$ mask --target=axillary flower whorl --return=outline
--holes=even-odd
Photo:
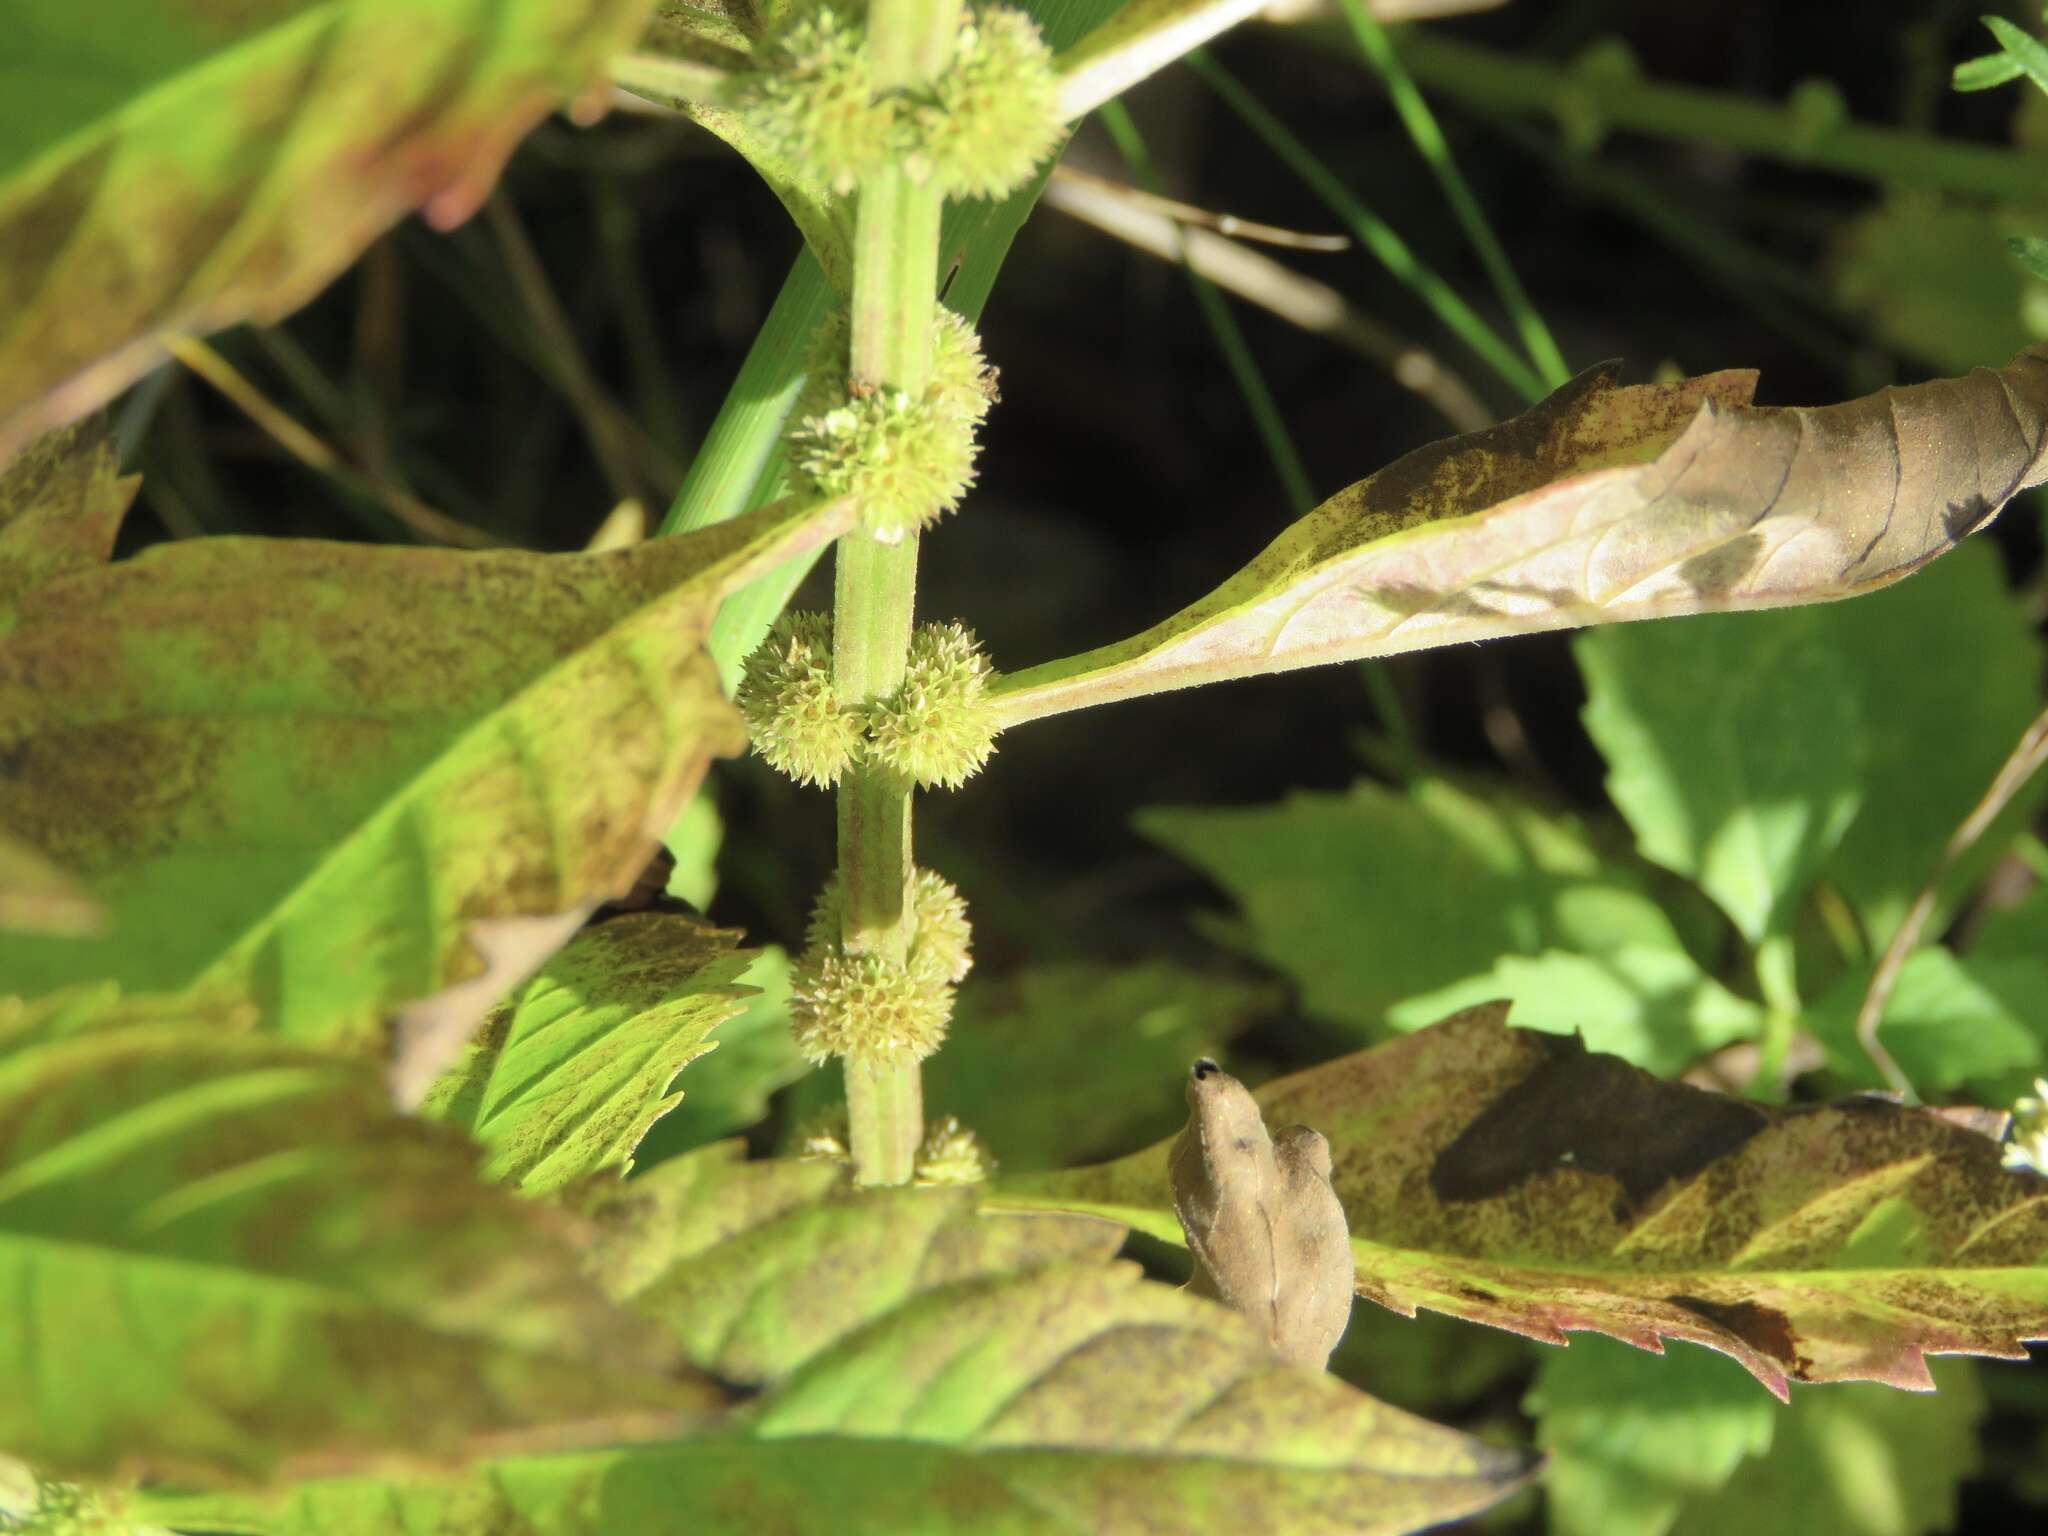
[[[1034,21],[1020,9],[990,5],[962,10],[951,63],[925,87],[877,93],[866,44],[866,7],[841,2],[793,5],[756,45],[753,68],[739,80],[735,108],[771,157],[842,195],[854,193],[864,179],[894,166],[949,197],[999,198],[1022,186],[1063,135],[1052,56]]]
[[[771,766],[804,784],[832,786],[864,749],[862,715],[841,705],[832,681],[832,625],[827,615],[794,611],[782,614],[764,641],[745,661],[734,699],[746,723],[755,751]]]
[[[791,1023],[794,1042],[815,1063],[833,1055],[872,1058],[905,1055],[922,1060],[941,1045],[953,1011],[954,987],[971,970],[970,931],[963,900],[956,888],[932,871],[919,869],[911,885],[911,935],[905,959],[901,963],[874,953],[849,954],[841,941],[844,893],[836,876],[818,895],[807,930],[805,947],[791,977]]]
[[[754,51],[755,68],[739,81],[735,108],[771,155],[841,194],[854,192],[861,178],[884,167],[905,150],[901,103],[875,95],[866,44],[865,7],[839,4],[794,5],[763,37]]]
[[[1033,20],[1019,9],[990,5],[964,11],[951,65],[934,81],[929,97],[911,109],[912,178],[926,175],[949,197],[1001,198],[1023,185],[1059,142],[1065,130],[1058,111],[1058,86],[1051,53]]]
[[[895,690],[865,708],[869,758],[925,787],[956,788],[980,770],[992,753],[997,726],[994,709],[986,694],[993,670],[971,631],[956,623],[921,625],[912,636],[904,677]]]
[[[808,381],[795,406],[786,445],[790,463],[819,495],[852,498],[859,507],[863,529],[882,542],[897,542],[956,508],[974,481],[978,431],[996,397],[995,375],[984,359],[975,333],[960,317],[941,307],[934,318],[932,376],[918,394],[894,388],[854,388],[849,379],[849,329],[843,310],[824,323],[812,342]]]

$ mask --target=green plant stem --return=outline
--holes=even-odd
[[[1447,201],[1515,324],[1530,359],[1552,389],[1571,377],[1560,350],[1527,293],[1478,202],[1462,176],[1432,112],[1392,46],[1382,25],[1359,0],[1339,0],[1339,5],[1368,64],[1379,74],[1409,136],[1436,178]]]
[[[1784,1069],[1803,1009],[1796,985],[1796,951],[1789,935],[1769,934],[1760,941],[1755,952],[1755,973],[1766,1007],[1759,1048],[1758,1065],[1750,1086],[1751,1096],[1775,1100],[1784,1097]]]
[[[857,195],[851,308],[850,375],[856,388],[893,389],[920,396],[930,378],[943,201],[933,189],[915,184],[900,166],[864,179]],[[838,793],[838,871],[845,904],[840,942],[849,954],[877,954],[899,964],[907,956],[912,837],[911,785],[892,773],[861,765],[843,776]],[[834,684],[842,702],[856,706],[889,694],[903,678],[914,617],[918,543],[914,535],[886,544],[859,530],[842,537],[835,551]],[[918,1059],[904,1052],[882,1058],[845,1061],[851,1146],[858,1182],[871,1185],[908,1183],[922,1134],[922,1088]],[[948,64],[958,23],[960,0],[872,0],[867,43],[878,89],[916,88]]]
[[[923,1113],[921,1075],[915,1058],[857,1059],[849,1057],[842,1062],[849,1122],[849,1149],[862,1183],[903,1183],[909,1181],[916,1148],[922,1140]],[[894,1166],[900,1157],[899,1148],[911,1147],[912,1163],[905,1163],[902,1178],[880,1180],[868,1177],[867,1170]]]
[[[1188,54],[1187,64],[1218,96],[1335,215],[1392,276],[1415,292],[1440,320],[1513,389],[1532,403],[1549,392],[1526,360],[1433,271],[1424,265],[1392,228],[1369,211],[1332,172],[1257,99],[1203,51]]]
[[[931,322],[936,303],[941,202],[936,193],[914,184],[901,168],[884,171],[861,185],[854,248],[851,373],[856,383],[917,391],[928,381],[931,364]]]
[[[876,88],[883,91],[920,85],[936,76],[950,61],[963,0],[871,0],[868,16],[868,47]]]
[[[1727,147],[1811,168],[1830,170],[1886,183],[1923,185],[1989,197],[2035,202],[2042,197],[2042,176],[2037,156],[1848,121],[1817,131],[1793,107],[1654,80],[1601,76],[1595,84],[1585,79],[1569,64],[1504,53],[1446,37],[1425,28],[1406,27],[1393,36],[1397,54],[1418,82],[1443,94],[1494,111],[1546,112],[1563,121],[1595,120],[1613,129]],[[1351,47],[1348,37],[1331,26],[1288,28],[1288,33],[1325,48]]]

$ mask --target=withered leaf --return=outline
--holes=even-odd
[[[1675,383],[1617,387],[1611,367],[1592,369],[1512,421],[1422,448],[1336,495],[1288,528],[1251,563],[1208,596],[1137,637],[1001,677],[992,689],[1003,724],[1180,687],[1513,634],[1678,615],[1848,598],[1907,576],[1991,520],[2015,493],[2048,478],[2041,453],[2048,430],[2048,347],[2033,347],[2007,365],[1820,408],[1752,407],[1755,373],[1731,370]]]
[[[1358,1293],[1407,1314],[1422,1306],[1558,1343],[1572,1330],[1595,1330],[1651,1350],[1664,1338],[1687,1339],[1730,1354],[1780,1396],[1787,1381],[1873,1380],[1924,1390],[1928,1352],[2020,1357],[2022,1341],[2048,1336],[2048,1179],[2003,1168],[1998,1144],[1940,1114],[1864,1097],[1824,1106],[1768,1107],[1660,1080],[1569,1037],[1507,1028],[1505,1004],[1470,1009],[1412,1036],[1267,1085],[1255,1096],[1267,1120],[1313,1122],[1327,1133],[1358,1267]],[[1003,1181],[996,1205],[1095,1212],[1166,1238],[1177,1236],[1157,1147],[1102,1166]]]
[[[1193,1291],[1218,1298],[1248,1318],[1283,1359],[1322,1369],[1342,1336],[1350,1311],[1355,1271],[1342,1206],[1330,1183],[1331,1155],[1327,1139],[1305,1126],[1289,1126],[1271,1134],[1254,1099],[1241,1083],[1204,1057],[1190,1070],[1186,1092],[1190,1120],[1168,1155],[1174,1207],[1194,1259]]]

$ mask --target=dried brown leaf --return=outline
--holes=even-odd
[[[1512,421],[1422,448],[1324,502],[1211,595],[1134,638],[1003,677],[991,689],[1004,724],[1173,688],[1513,634],[1705,612],[1780,606],[1850,597],[1905,577],[1990,521],[2014,494],[2047,478],[2042,451],[2048,428],[2048,347],[2034,347],[2008,365],[1819,408],[1751,407],[1754,373],[1733,370],[1674,383],[1617,387],[1610,367],[1591,370]]]

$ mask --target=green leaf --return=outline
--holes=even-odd
[[[723,842],[724,826],[709,785],[692,798],[664,836],[664,843],[676,860],[665,891],[700,911],[708,909],[717,889],[717,855]]]
[[[2044,1035],[2048,1035],[2048,956],[2040,952],[2018,958],[1961,957],[1939,946],[1913,951],[1899,973],[1880,1020],[1880,1040],[1911,1082],[1924,1093],[1949,1092],[1971,1081],[2038,1066],[2043,1057]],[[1856,1019],[1872,973],[1868,966],[1852,970],[1806,1015],[1805,1023],[1824,1048],[1829,1068],[1855,1087],[1880,1088],[1887,1085],[1855,1038]]]
[[[2048,91],[2048,47],[2004,17],[1986,16],[1980,19],[2000,45],[2004,56],[2043,91]]]
[[[2039,708],[2044,649],[2026,605],[2008,589],[1997,549],[1980,545],[1964,547],[1909,582],[1858,601],[1811,611],[1822,627],[1815,637],[1845,663],[1861,701],[1865,744],[1862,807],[1824,871],[1857,910],[1872,954],[1881,949],[1934,869],[1946,841],[1982,796]],[[1935,931],[1963,893],[1999,858],[2048,790],[2037,776],[1960,861],[1942,886]]]
[[[1924,566],[1995,516],[2013,494],[2041,481],[2048,426],[2048,349],[2029,349],[2004,369],[1886,391],[1822,408],[1752,408],[1753,373],[1728,372],[1666,385],[1616,387],[1610,368],[1588,372],[1512,421],[1420,449],[1333,497],[1289,528],[1218,590],[1136,637],[999,678],[990,691],[1003,725],[1174,688],[1499,636],[1681,614],[1826,601],[1882,587]]]
[[[1560,1343],[1568,1330],[1594,1330],[1648,1349],[1661,1337],[1689,1340],[1729,1354],[1780,1395],[1787,1381],[1869,1380],[1925,1388],[1927,1352],[2019,1357],[2022,1340],[2048,1335],[2048,1181],[2002,1169],[1998,1144],[1929,1112],[1865,1098],[1833,1106],[1768,1107],[1657,1079],[1567,1037],[1507,1028],[1500,1006],[1476,1008],[1408,1038],[1267,1085],[1256,1094],[1268,1123],[1304,1123],[1327,1136],[1356,1254],[1360,1294],[1406,1314],[1420,1306]],[[1093,1212],[1175,1242],[1163,1144],[1109,1165],[1001,1180],[997,1208]]]
[[[1969,957],[1974,960],[1993,959],[2024,959],[2048,956],[2048,885],[2037,885],[2010,906],[1995,907],[1985,912],[1970,940]]]
[[[789,958],[781,949],[772,946],[762,949],[739,979],[751,991],[737,1014],[719,1026],[711,1053],[692,1062],[679,1104],[656,1120],[634,1153],[635,1166],[642,1170],[756,1124],[766,1116],[771,1094],[815,1070],[797,1051],[789,1031]]]
[[[820,1162],[739,1162],[737,1145],[724,1143],[672,1161],[630,1181],[591,1189],[580,1203],[604,1233],[593,1266],[612,1296],[627,1300],[670,1332],[692,1362],[730,1381],[754,1385],[781,1378],[825,1348],[925,1290],[964,1279],[1077,1258],[1107,1259],[1120,1245],[1124,1231],[1114,1224],[1082,1218],[981,1217],[972,1191],[960,1187],[852,1191],[838,1166]]]
[[[1748,1536],[1917,1536],[1956,1528],[1958,1485],[1979,1467],[1976,1429],[1985,1409],[1974,1368],[1960,1360],[1934,1362],[1935,1393],[1907,1395],[1865,1385],[1796,1392],[1780,1418],[1769,1454],[1744,1464],[1720,1493],[1695,1502],[1673,1527],[1673,1536],[1718,1536],[1737,1530]]]
[[[2028,237],[2012,237],[2007,240],[2007,248],[2031,276],[2048,283],[2048,240]]]
[[[462,1129],[487,1148],[482,1174],[531,1194],[547,1193],[605,1168],[624,1168],[646,1129],[679,1099],[666,1091],[680,1069],[713,1048],[712,1031],[742,1008],[744,989],[735,984],[754,957],[733,949],[739,935],[674,914],[648,911],[619,914],[584,929],[530,980],[488,1012],[477,1036],[427,1093],[421,1113]]]
[[[38,432],[85,413],[155,365],[165,333],[215,330],[246,319],[272,322],[311,297],[385,229],[419,206],[441,227],[459,222],[480,202],[512,147],[546,111],[598,84],[606,58],[631,40],[648,0],[319,0],[105,0],[85,8],[54,0],[15,0],[0,75],[0,253],[0,461]]]
[[[975,976],[962,990],[946,1047],[923,1066],[926,1104],[961,1118],[1005,1169],[1022,1172],[1121,1152],[1174,1131],[1187,1116],[1182,1091],[1187,1065],[1197,1057],[1216,1054],[1250,1017],[1275,1002],[1272,987],[1160,964],[1129,966],[1084,963],[1030,968],[994,983]]]
[[[1752,943],[1786,930],[1793,906],[1856,815],[1863,757],[1862,712],[1846,666],[1814,639],[1825,623],[1815,610],[1756,615],[1722,615],[1691,624],[1615,627],[1578,636],[1573,649],[1589,686],[1584,722],[1608,763],[1607,789],[1635,832],[1644,857],[1699,883]]]
[[[1995,88],[2022,77],[2024,70],[2010,55],[2001,53],[1976,57],[1956,65],[1951,76],[1951,87],[1960,92],[1972,92]]]
[[[1275,806],[1244,809],[1149,809],[1138,817],[1141,830],[1199,866],[1235,897],[1249,920],[1256,954],[1297,982],[1307,1011],[1370,1038],[1382,1033],[1396,1004],[1489,972],[1503,954],[1536,954],[1552,948],[1596,952],[1611,944],[1654,942],[1671,925],[1637,889],[1635,875],[1605,863],[1584,829],[1568,817],[1546,814],[1499,793],[1482,797],[1444,781],[1426,781],[1401,794],[1362,780],[1344,795],[1297,794]],[[1441,1013],[1393,1015],[1397,1027],[1419,1027]]]
[[[1762,1024],[1762,1009],[1706,975],[1670,932],[1668,921],[1645,900],[1641,902],[1667,930],[1669,943],[1624,944],[1605,954],[1588,955],[1549,950],[1532,957],[1504,955],[1489,972],[1397,1006],[1389,1016],[1398,1029],[1420,1028],[1452,1010],[1495,999],[1509,1001],[1519,1026],[1561,1034],[1579,1034],[1590,1048],[1618,1056],[1657,1075],[1673,1075],[1724,1045],[1754,1037]]]
[[[381,1043],[385,1016],[398,1008],[399,1091],[423,1093],[482,1011],[645,866],[654,830],[671,824],[715,753],[736,751],[745,738],[700,644],[720,594],[763,567],[838,532],[846,507],[783,503],[708,531],[601,555],[478,553],[239,538],[179,542],[41,587],[0,643],[0,824],[79,877],[113,922],[102,941],[0,937],[0,975],[25,994],[107,977],[132,990],[254,1000],[263,1025],[291,1038]]]
[[[1942,204],[1930,199],[1884,201],[1846,223],[1835,245],[1828,278],[1843,302],[1866,321],[1876,338],[1946,371],[1960,372],[2042,339],[2036,316],[2044,292],[2010,260],[2007,235],[2042,228],[2038,217],[1972,203]]]
[[[190,1527],[268,1532],[288,1536],[377,1527],[476,1536],[488,1531],[545,1530],[553,1536],[638,1536],[677,1529],[678,1517],[708,1536],[769,1530],[800,1536],[943,1536],[1070,1536],[1079,1530],[1203,1534],[1225,1529],[1283,1530],[1293,1536],[1391,1536],[1456,1518],[1493,1502],[1527,1480],[1531,1459],[1387,1409],[1325,1374],[1279,1364],[1245,1322],[1219,1305],[1141,1279],[1130,1266],[1065,1265],[1021,1275],[993,1275],[926,1292],[810,1364],[762,1399],[749,1434],[612,1452],[500,1461],[460,1486],[311,1483],[270,1513],[253,1503],[145,1495],[135,1511]]]
[[[1393,1406],[1437,1417],[1472,1406],[1512,1377],[1526,1377],[1534,1347],[1527,1341],[1502,1331],[1472,1328],[1460,1321],[1424,1312],[1405,1318],[1383,1308],[1354,1305],[1350,1323],[1328,1367],[1333,1373]]]
[[[671,1351],[585,1279],[561,1215],[476,1182],[474,1150],[452,1132],[391,1113],[372,1070],[230,1031],[218,1016],[94,1028],[75,1015],[64,1031],[13,1023],[0,1054],[0,1286],[11,1300],[0,1316],[0,1446],[55,1474],[159,1473],[200,1480],[266,1478],[295,1466],[427,1465],[522,1441],[542,1446],[709,1418],[724,1406],[724,1388],[671,1362]]]
[[[1664,1536],[1689,1503],[1720,1488],[1746,1458],[1762,1455],[1770,1446],[1779,1409],[1733,1363],[1697,1349],[1677,1349],[1662,1357],[1625,1349],[1601,1339],[1582,1339],[1565,1351],[1547,1352],[1523,1407],[1536,1418],[1537,1443],[1551,1454],[1545,1482],[1550,1536]]]

